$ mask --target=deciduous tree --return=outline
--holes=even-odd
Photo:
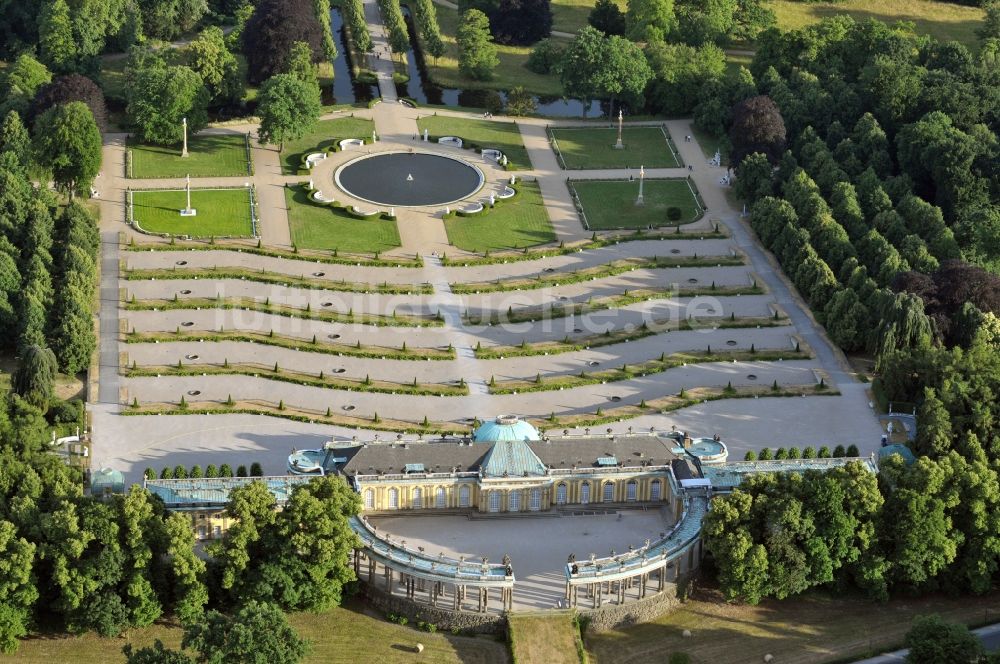
[[[286,71],[293,44],[298,41],[306,42],[311,50],[313,62],[319,62],[324,56],[322,28],[317,18],[313,0],[260,0],[253,14],[247,22],[242,35],[243,50],[247,63],[250,83],[259,84],[279,73]]]
[[[189,64],[193,71],[199,75],[208,91],[211,103],[217,105],[237,102],[242,98],[245,88],[245,72],[236,57],[226,46],[225,37],[221,29],[212,25],[203,31],[188,45]]]
[[[72,102],[51,108],[40,116],[36,123],[34,149],[38,163],[51,173],[56,187],[72,196],[77,193],[87,193],[100,169],[102,157],[102,144],[100,132],[88,106],[82,102]]]
[[[76,44],[73,37],[73,28],[70,16],[70,10],[65,0],[49,0],[43,4],[39,16],[39,43],[42,60],[54,71],[63,72],[69,71],[75,64],[77,56]]]
[[[496,9],[489,14],[490,28],[496,41],[501,44],[528,45],[550,36],[553,22],[550,0],[499,0]]]
[[[321,108],[318,87],[302,81],[291,74],[278,74],[267,80],[261,90],[259,100],[258,111],[261,121],[258,133],[261,142],[265,144],[278,143],[281,151],[286,140],[293,140],[304,135],[314,126],[319,117]]]
[[[624,35],[626,30],[626,22],[625,15],[613,0],[598,0],[588,16],[588,22],[591,26],[607,35]]]
[[[628,0],[625,18],[627,36],[634,41],[647,42],[663,42],[676,29],[677,23],[674,7],[674,0]]]
[[[284,614],[277,606],[251,601],[244,605],[231,617],[212,611],[208,612],[204,619],[186,628],[182,644],[185,649],[190,648],[200,653],[199,661],[210,662],[214,664],[297,664],[307,653],[307,645],[288,624]]]
[[[14,524],[5,520],[0,520],[0,597],[4,598],[0,606],[0,651],[9,654],[15,652],[18,646],[18,640],[26,635],[34,606],[39,594],[33,572],[33,568],[36,545],[17,534]]]
[[[99,86],[86,76],[74,73],[57,77],[51,82],[40,87],[34,97],[28,113],[29,117],[36,117],[50,108],[58,105],[76,101],[85,103],[90,110],[100,131],[104,132],[107,128],[107,112],[104,94]]]
[[[493,75],[493,71],[499,63],[497,53],[490,30],[489,20],[484,13],[476,9],[471,9],[463,13],[457,35],[457,41],[459,49],[459,69],[464,75],[477,80],[489,80]]]
[[[947,622],[937,615],[928,615],[915,617],[906,636],[906,645],[909,650],[906,660],[912,664],[967,664],[978,659],[984,651],[977,637],[964,625]]]
[[[134,82],[129,91],[126,112],[142,140],[161,145],[175,145],[181,142],[183,133],[182,120],[186,117],[189,135],[196,133],[207,125],[207,106],[210,96],[200,76],[187,66],[164,67],[155,63],[134,73]]]
[[[786,139],[785,125],[780,110],[769,97],[760,95],[740,102],[733,108],[733,120],[729,135],[731,145],[730,162],[734,164],[740,164],[744,157],[755,152],[764,154],[772,163],[776,163],[784,151]]]

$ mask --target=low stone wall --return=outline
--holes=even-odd
[[[585,609],[578,606],[578,612],[581,619],[587,622],[588,629],[597,632],[609,630],[655,620],[660,616],[679,607],[682,603],[678,597],[678,589],[676,583],[667,583],[663,591],[647,597],[641,600],[632,600],[622,605],[605,605],[598,609]]]
[[[457,612],[413,601],[401,596],[391,595],[362,581],[361,589],[368,603],[383,612],[406,616],[412,624],[421,621],[435,624],[439,631],[459,630],[491,634],[505,633],[507,622],[505,616],[494,613],[485,614],[473,612],[461,611]]]

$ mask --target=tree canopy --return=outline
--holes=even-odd
[[[465,75],[476,80],[489,80],[493,75],[493,71],[499,63],[497,53],[490,30],[489,18],[483,12],[477,9],[470,9],[462,14],[461,21],[457,35],[457,40],[459,51],[459,69]]]
[[[208,124],[207,109],[209,94],[200,76],[188,66],[166,66],[155,60],[150,64],[130,73],[134,82],[128,90],[128,103],[126,112],[142,140],[161,145],[176,145],[182,141],[183,133],[182,120],[186,118],[189,135],[196,133]]]
[[[590,26],[583,29],[564,51],[560,67],[560,77],[566,95],[583,98],[585,108],[593,98],[616,98],[623,97],[633,102],[641,101],[643,92],[652,74],[649,66],[639,47],[634,43],[624,38],[616,36],[608,37]]]
[[[34,150],[37,162],[51,173],[57,187],[71,195],[78,193],[89,193],[89,189],[100,169],[102,158],[102,142],[100,132],[89,107],[83,102],[75,101],[50,108],[37,118],[35,127]]]
[[[528,45],[550,36],[553,22],[550,0],[499,0],[497,6],[489,15],[490,28],[496,41],[501,44]]]
[[[278,74],[267,80],[261,89],[258,106],[258,111],[261,121],[258,133],[261,142],[265,144],[278,143],[281,151],[286,140],[291,140],[301,137],[314,126],[320,115],[320,103],[319,90],[315,83],[303,81],[291,74]]]
[[[58,105],[76,101],[85,103],[90,110],[99,130],[103,132],[107,130],[107,112],[104,94],[100,87],[89,78],[80,74],[73,73],[57,77],[49,83],[42,85],[35,94],[28,111],[28,117],[37,117],[50,108]]]
[[[906,661],[912,664],[967,664],[978,659],[983,653],[983,649],[976,636],[972,634],[966,626],[947,622],[937,615],[915,617],[906,638],[906,645],[909,650]]]
[[[291,55],[294,42],[303,42],[309,45],[314,63],[324,58],[324,41],[321,24],[318,20],[313,0],[260,0],[242,33],[243,52],[247,62],[249,82],[259,84],[275,75],[288,70],[287,62]]]
[[[740,164],[746,156],[753,153],[765,154],[772,163],[776,163],[784,151],[786,138],[785,124],[778,106],[768,97],[761,95],[744,100],[735,105],[732,112],[732,124],[729,135],[731,145],[730,160],[733,164]]]

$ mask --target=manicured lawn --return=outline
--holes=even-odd
[[[289,615],[289,622],[301,637],[309,641],[312,646],[303,662],[310,664],[377,662],[381,664],[400,664],[414,662],[432,662],[444,664],[505,664],[509,659],[506,646],[490,637],[456,637],[445,634],[430,634],[390,623],[365,613],[362,605],[352,602],[347,607],[334,609],[316,614],[305,613]],[[23,641],[16,655],[0,655],[0,663],[41,664],[68,662],[75,664],[125,664],[121,648],[130,642],[136,650],[150,645],[158,638],[168,647],[178,649],[182,635],[181,627],[165,625],[156,625],[148,628],[129,630],[123,638],[102,638],[90,633],[79,637],[63,636],[40,636]],[[413,649],[418,641],[426,647],[419,657]]]
[[[246,139],[243,134],[233,134],[219,135],[212,134],[189,137],[188,146],[189,152],[188,157],[181,157],[182,145],[162,146],[134,144],[129,146],[130,158],[129,176],[137,179],[148,178],[173,178],[184,177],[189,174],[193,177],[212,177],[245,176],[249,175]]]
[[[444,55],[436,60],[429,57],[425,60],[432,80],[442,87],[452,87],[462,89],[495,89],[508,90],[515,86],[523,86],[527,91],[540,95],[561,96],[563,92],[558,76],[551,74],[546,75],[534,73],[525,66],[532,47],[497,45],[500,64],[495,70],[493,79],[489,81],[477,81],[463,76],[458,69],[458,54],[456,35],[459,22],[459,16],[457,11],[441,5],[435,6],[443,41],[446,47]],[[566,44],[568,40],[556,40]]]
[[[184,190],[156,190],[134,191],[133,217],[142,229],[149,232],[198,237],[252,237],[252,227],[250,219],[249,191],[244,188],[232,189],[191,189],[191,204],[198,214],[192,217],[182,217],[178,212],[186,206],[186,195]]]
[[[551,7],[553,15],[553,30],[564,32],[577,32],[589,24],[587,19],[597,0],[552,0]],[[625,0],[614,0],[623,12],[628,8]]]
[[[553,128],[552,132],[566,169],[589,169],[637,167],[644,164],[647,168],[660,167],[677,167],[681,165],[667,142],[668,135],[660,127],[624,127],[622,133],[623,149],[614,148],[617,138],[617,128],[594,127],[590,128]]]
[[[918,33],[927,34],[941,41],[952,40],[960,41],[969,46],[975,46],[977,42],[975,31],[982,23],[984,13],[982,9],[931,0],[844,0],[837,2],[802,2],[794,0],[772,0],[768,5],[776,13],[779,27],[786,30],[798,28],[815,23],[826,17],[847,14],[859,20],[876,19],[889,23],[900,21],[912,21]]]
[[[455,216],[445,220],[445,227],[450,243],[463,250],[480,252],[523,247],[556,241],[537,182],[521,182],[517,185],[519,193],[514,199],[498,205],[484,214],[468,217]]]
[[[904,598],[882,603],[851,597],[828,597],[819,595],[764,602],[757,606],[724,603],[715,593],[700,591],[679,608],[649,623],[587,636],[585,642],[595,664],[644,664],[648,662],[665,662],[673,652],[684,652],[690,655],[692,664],[759,664],[768,652],[781,664],[815,664],[850,661],[901,646],[913,616],[939,612],[946,620],[975,624],[998,619],[996,592],[986,596]],[[686,639],[681,635],[687,628],[693,634]]]
[[[515,661],[521,664],[580,664],[576,649],[576,634],[570,616],[563,613],[550,616],[521,616],[512,613],[509,618],[513,644],[512,648]]]
[[[349,138],[370,139],[375,126],[371,120],[354,117],[344,117],[317,122],[313,130],[300,139],[286,142],[281,157],[282,169],[284,174],[296,174],[300,166],[302,154],[306,152],[311,152],[318,148],[323,149],[335,143],[335,141]]]
[[[434,115],[422,117],[417,122],[420,133],[427,129],[430,135],[439,137],[448,135],[455,136],[476,144],[482,148],[495,148],[501,150],[516,169],[531,168],[531,163],[516,124],[508,122],[460,118]]]
[[[700,211],[686,179],[675,179],[645,180],[643,187],[644,205],[640,206],[635,205],[639,190],[638,178],[634,181],[573,181],[573,185],[580,199],[590,229],[601,230],[625,228],[630,229],[664,226],[671,226],[692,222],[700,217]],[[679,223],[666,220],[667,208],[672,206],[681,207],[682,215]]]
[[[320,206],[310,203],[304,190],[300,187],[286,188],[285,193],[292,241],[294,245],[303,249],[335,250],[351,253],[371,253],[388,250],[400,246],[400,238],[395,221],[379,219],[357,219],[336,208]]]

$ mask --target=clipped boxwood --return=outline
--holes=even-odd
[[[482,209],[475,211],[469,211],[458,208],[451,210],[446,214],[441,215],[443,219],[452,218],[456,216],[461,217],[471,217],[486,214],[493,208],[487,203],[483,203]],[[513,185],[507,184],[507,186],[514,190],[514,195],[507,199],[496,198],[492,207],[497,207],[515,200],[519,197],[519,187]]]

